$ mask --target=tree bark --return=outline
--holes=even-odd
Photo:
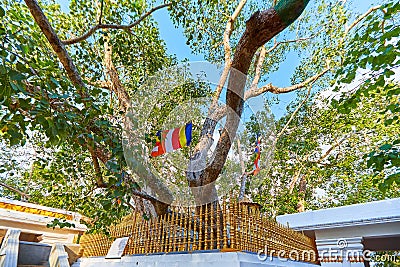
[[[128,30],[136,26],[142,21],[149,16],[155,11],[169,6],[171,5],[171,3],[167,3],[159,6],[154,7],[142,15],[139,19],[128,25],[108,24],[102,24],[101,21],[101,14],[100,16],[99,23],[94,26],[87,31],[86,33],[81,36],[67,40],[63,40],[62,43],[66,45],[69,45],[81,42],[85,40],[95,33],[98,29],[119,29]]]
[[[0,186],[5,188],[18,194],[24,199],[29,199],[31,196],[20,190],[4,183],[0,182]]]
[[[303,174],[300,181],[299,188],[299,199],[297,205],[297,211],[300,212],[304,212],[305,210],[305,198],[307,183],[306,179],[306,175]]]
[[[118,99],[120,109],[125,113],[127,113],[126,112],[130,106],[130,98],[127,92],[121,82],[119,78],[119,75],[113,63],[112,58],[112,47],[109,43],[108,41],[104,43],[104,61],[105,69],[106,73],[110,80],[110,87],[111,91],[115,93]]]
[[[33,17],[40,28],[49,42],[54,51],[57,55],[67,73],[68,76],[75,86],[81,90],[86,87],[76,67],[64,46],[64,45],[58,37],[36,0],[24,0],[29,9]]]

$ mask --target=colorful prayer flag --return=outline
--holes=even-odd
[[[261,139],[259,135],[257,135],[256,141],[256,145],[254,153],[256,153],[256,157],[254,161],[254,164],[252,172],[253,175],[257,175],[260,172],[259,161],[261,153],[260,148],[260,141]]]
[[[192,137],[192,123],[190,122],[184,126],[177,128],[169,130],[159,131],[157,133],[156,141],[156,145],[151,152],[151,156],[154,157],[159,156],[165,153],[170,152],[183,147],[190,145]]]

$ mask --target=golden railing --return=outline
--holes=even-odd
[[[129,220],[125,220],[120,224],[110,227],[110,237],[98,234],[94,235],[88,234],[82,236],[80,244],[84,250],[84,256],[105,256],[112,242],[116,238],[130,236],[124,255],[178,252],[191,252],[201,250],[240,251],[248,251],[257,253],[261,250],[269,255],[300,260],[300,261],[315,262],[317,257],[315,244],[312,239],[285,226],[277,223],[262,215],[257,206],[252,203],[240,203],[234,202],[228,203],[224,201],[219,205],[208,204],[195,209],[187,208],[173,207],[170,213],[154,219],[146,220],[138,214],[133,214]]]
[[[81,237],[80,241],[81,249],[83,249],[83,257],[98,256],[105,256],[110,248],[113,241],[112,239],[111,239],[107,236],[103,234],[86,234]]]
[[[55,211],[38,208],[30,207],[31,206],[26,206],[10,203],[0,201],[0,209],[12,210],[16,211],[45,216],[56,218],[60,218],[68,220],[73,220],[74,218],[72,214],[62,213]],[[36,205],[39,207],[48,208],[42,206]]]

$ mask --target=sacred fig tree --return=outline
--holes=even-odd
[[[0,34],[2,38],[0,57],[1,112],[0,133],[3,140],[8,140],[11,145],[23,145],[26,140],[36,140],[47,149],[52,149],[57,159],[43,164],[28,177],[39,177],[41,168],[46,177],[64,179],[69,171],[76,171],[78,179],[88,179],[90,190],[81,190],[86,199],[98,198],[98,210],[105,209],[103,215],[93,213],[93,208],[85,207],[94,216],[103,220],[114,206],[118,211],[113,216],[117,217],[124,213],[121,207],[132,205],[135,210],[153,216],[165,214],[173,200],[169,195],[168,188],[154,177],[154,188],[141,188],[136,179],[140,173],[128,169],[122,146],[122,126],[129,111],[135,110],[131,104],[145,78],[176,63],[176,59],[167,55],[164,42],[160,38],[157,26],[151,16],[156,10],[167,9],[173,22],[183,28],[188,44],[194,52],[203,54],[208,61],[223,64],[221,76],[212,93],[212,100],[192,148],[185,176],[198,206],[218,200],[215,182],[222,172],[238,129],[245,102],[252,98],[266,93],[283,94],[307,89],[310,93],[312,86],[326,87],[331,80],[329,74],[343,63],[351,31],[366,17],[385,7],[374,7],[355,19],[345,7],[346,1],[323,1],[316,3],[303,0],[254,1],[168,1],[153,7],[144,1],[71,0],[68,12],[64,12],[52,1],[23,0],[26,4],[0,0]],[[166,106],[161,105],[150,118],[163,117],[180,102],[192,97],[210,96],[209,88],[186,86],[165,97]],[[290,86],[282,87],[267,82],[270,74],[277,70],[288,55],[289,50],[300,54],[299,64],[295,69]],[[225,123],[212,156],[209,157],[217,125],[224,117]],[[71,159],[78,170],[70,170],[64,159]],[[168,201],[162,201],[150,193],[166,194]],[[72,183],[60,183],[67,191],[71,184],[86,184],[81,181]],[[50,178],[45,181],[46,187],[51,188],[54,182]],[[226,92],[224,104],[218,103],[225,88]],[[57,169],[57,161],[62,171],[52,175]],[[37,139],[31,138],[32,133],[40,133]],[[53,202],[66,203],[56,198]],[[286,126],[279,135],[285,135]]]

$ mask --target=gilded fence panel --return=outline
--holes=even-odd
[[[192,252],[203,250],[217,249],[223,251],[246,251],[257,252],[262,250],[273,256],[289,257],[295,255],[299,261],[315,262],[317,257],[316,247],[313,240],[301,233],[296,232],[285,226],[277,223],[262,215],[259,209],[259,205],[254,203],[239,203],[235,201],[227,202],[223,200],[220,204],[209,204],[195,208],[185,208],[172,207],[169,213],[153,219],[148,220],[136,214],[126,218],[119,224],[110,227],[110,237],[100,234],[87,234],[82,237],[80,243],[84,251],[84,256],[102,256],[106,255],[114,239],[126,236],[130,238],[123,255],[179,252],[187,251]]]

